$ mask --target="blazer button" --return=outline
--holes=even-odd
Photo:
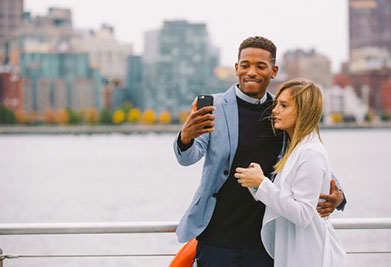
[[[228,175],[229,174],[228,170],[224,170],[223,173],[224,175]]]
[[[212,197],[216,198],[218,194],[217,193],[213,193]]]

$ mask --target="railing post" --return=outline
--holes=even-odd
[[[4,257],[2,249],[0,247],[0,267],[3,267],[3,263]]]

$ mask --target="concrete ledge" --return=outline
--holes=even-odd
[[[125,134],[134,134],[157,133],[177,133],[180,129],[182,125],[176,124],[165,125],[161,124],[148,125],[144,124],[124,124],[122,125],[76,125],[72,126],[68,125],[64,126],[59,126],[55,125],[51,126],[44,125],[32,126],[17,125],[13,126],[0,126],[0,135],[29,134],[40,134],[38,135],[46,134],[50,135],[59,134],[63,135],[66,134],[110,134],[114,133]],[[354,123],[343,123],[331,125],[326,125],[322,124],[319,128],[324,129],[387,129],[391,129],[391,122],[387,122],[383,123],[360,124]]]
[[[122,125],[109,125],[105,126],[101,125],[94,126],[88,125],[66,126],[0,126],[0,134],[50,134],[48,135],[57,134],[109,134],[113,133],[128,134],[159,133],[177,133],[180,129],[181,125],[163,125],[159,124],[153,125],[147,125],[139,124],[135,125],[127,124]]]

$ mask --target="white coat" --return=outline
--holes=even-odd
[[[340,267],[345,266],[345,254],[340,241],[327,217],[322,219],[316,210],[320,194],[329,194],[331,174],[327,152],[316,133],[312,133],[300,142],[289,157],[283,169],[277,175],[273,183],[268,179],[264,179],[254,197],[265,203],[266,207],[261,234],[262,241],[266,250],[273,259],[275,267]]]

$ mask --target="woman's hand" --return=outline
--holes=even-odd
[[[234,175],[235,178],[237,178],[242,187],[259,187],[265,178],[265,177],[262,170],[260,165],[256,163],[251,163],[248,168],[236,168],[236,172]]]

